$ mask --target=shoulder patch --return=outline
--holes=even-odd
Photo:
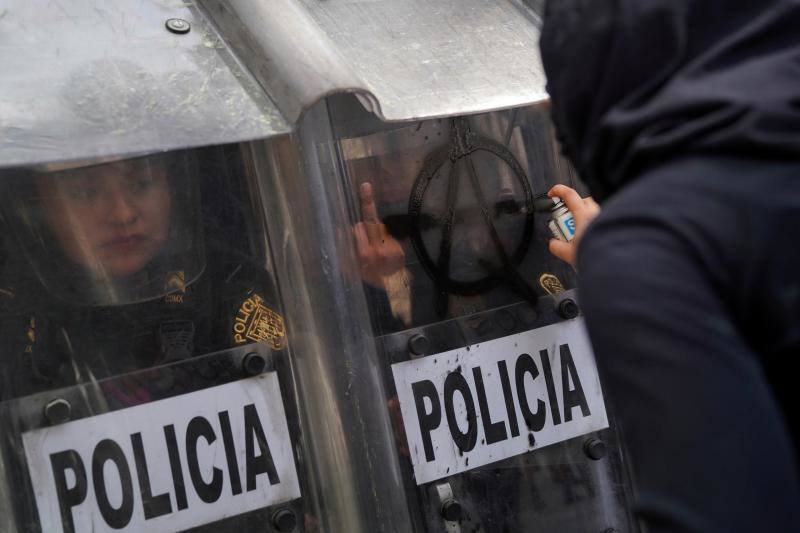
[[[235,344],[243,344],[249,342],[261,342],[267,344],[273,349],[278,350],[284,348],[286,344],[285,325],[281,315],[265,306],[262,296],[255,294],[243,301],[236,313],[233,324],[233,336]]]
[[[539,278],[539,283],[542,288],[550,295],[554,295],[565,291],[564,287],[558,277],[553,274],[549,273],[543,273]]]

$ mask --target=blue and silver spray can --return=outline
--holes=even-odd
[[[575,232],[575,221],[573,215],[562,200],[557,197],[552,197],[552,207],[550,207],[550,219],[548,222],[548,226],[554,238],[568,242],[574,238]]]

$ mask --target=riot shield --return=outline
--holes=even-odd
[[[323,323],[314,336],[326,345],[331,385],[324,398],[336,405],[349,433],[344,443],[349,453],[359,449],[366,469],[386,472],[384,483],[357,477],[386,504],[386,485],[397,482],[392,465],[371,463],[375,446],[383,450],[387,443],[363,430],[386,431],[379,413],[382,409],[391,422],[391,445],[397,459],[411,528],[415,531],[636,531],[628,510],[628,486],[620,440],[604,396],[581,317],[574,270],[548,254],[548,214],[536,212],[534,198],[560,182],[582,190],[582,185],[558,153],[546,107],[535,106],[477,115],[392,124],[380,121],[351,96],[336,96],[315,107],[304,119],[299,135],[307,188],[297,195],[287,183],[271,210],[304,232],[294,239],[305,258],[305,291],[329,294],[304,314],[287,311],[291,320]],[[301,390],[303,408],[311,426],[321,425],[334,411],[317,409],[323,402],[319,391]],[[311,370],[298,369],[300,389]],[[323,445],[319,457],[334,453]],[[380,516],[387,508],[376,507],[373,512]]]
[[[275,283],[259,186],[245,165],[240,147],[230,145],[136,157],[73,161],[2,170],[2,320],[3,354],[0,369],[0,416],[3,420],[1,496],[5,531],[173,531],[194,528],[199,531],[304,531],[307,512],[301,495],[307,493],[289,358],[290,351],[279,290]]]
[[[0,299],[3,345],[0,361],[0,528],[4,531],[317,531],[353,533],[467,531],[631,531],[624,457],[582,327],[575,273],[547,253],[547,214],[536,212],[535,198],[557,182],[583,187],[559,155],[544,107],[544,77],[535,53],[542,1],[437,0],[312,1],[308,0],[98,3],[85,0],[14,1],[0,11],[0,55],[6,68],[0,85]]]

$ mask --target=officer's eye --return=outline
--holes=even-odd
[[[67,189],[66,193],[68,198],[72,200],[86,201],[93,200],[97,196],[98,192],[97,188],[91,187],[72,187]]]
[[[156,180],[151,176],[144,176],[133,179],[129,181],[128,186],[132,191],[138,192],[142,192],[148,190],[156,184]]]

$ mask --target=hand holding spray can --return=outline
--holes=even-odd
[[[548,198],[545,194],[535,199],[536,210],[542,212],[549,212],[550,218],[548,221],[548,226],[554,238],[563,241],[568,242],[572,241],[575,235],[575,221],[572,213],[561,199],[557,197]]]

